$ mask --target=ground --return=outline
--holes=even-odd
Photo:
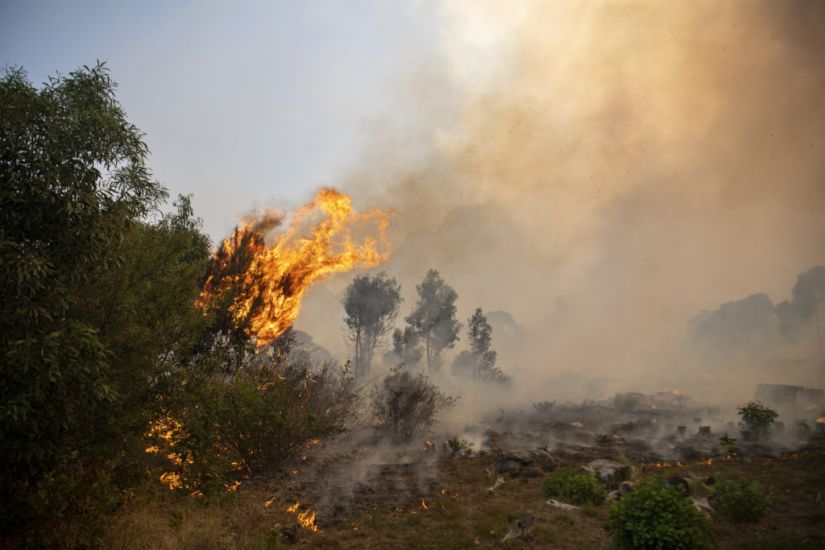
[[[126,506],[109,528],[103,546],[115,548],[287,548],[283,528],[295,524],[299,513],[318,510],[317,531],[297,528],[295,545],[318,548],[611,548],[610,538],[603,528],[609,505],[566,511],[547,505],[540,492],[541,478],[508,480],[491,495],[487,490],[494,482],[495,454],[491,452],[466,456],[439,448],[429,453],[431,463],[423,477],[418,471],[379,464],[381,482],[352,493],[337,504],[321,497],[337,494],[331,485],[328,493],[321,482],[302,483],[298,467],[285,474],[244,482],[233,492],[210,502],[203,497],[161,492]],[[825,448],[819,445],[775,456],[749,456],[724,460],[698,460],[681,465],[653,466],[631,461],[636,479],[666,475],[743,477],[760,482],[773,495],[774,504],[768,515],[755,525],[735,525],[718,518],[714,520],[712,548],[825,548],[825,503],[817,504],[817,494],[825,491]],[[501,543],[511,521],[526,514],[534,514],[535,522],[530,538]],[[326,501],[320,507],[310,500],[302,501],[293,513],[286,510],[301,494]],[[576,457],[566,457],[563,462],[576,465]],[[318,473],[308,466],[307,476]],[[606,448],[605,454],[616,452]]]

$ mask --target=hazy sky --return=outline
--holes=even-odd
[[[439,46],[435,10],[431,4],[372,1],[306,2],[200,2],[4,1],[0,7],[0,59],[3,65],[22,65],[37,84],[56,71],[64,72],[105,59],[120,87],[118,95],[131,120],[146,133],[155,175],[173,193],[194,193],[194,206],[214,239],[223,236],[245,210],[265,204],[288,206],[309,199],[314,188],[339,183],[335,180],[353,160],[369,138],[370,124],[387,110],[386,98],[398,95],[393,88],[407,85],[409,72]]]

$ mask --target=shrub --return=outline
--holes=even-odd
[[[546,477],[541,488],[545,498],[555,498],[578,505],[589,504],[597,505],[603,503],[607,495],[606,489],[592,475],[570,468],[563,468]]]
[[[746,426],[754,435],[758,439],[760,435],[766,434],[768,430],[778,416],[777,412],[757,401],[752,401],[738,407],[738,412],[743,421]]]
[[[445,395],[423,374],[414,375],[406,371],[395,370],[385,378],[382,385],[373,397],[374,416],[380,426],[397,441],[409,441],[417,431],[427,429],[433,424],[436,413],[453,405],[455,399]]]
[[[771,499],[758,482],[749,482],[745,479],[727,480],[722,479],[716,483],[716,488],[710,500],[715,509],[722,515],[735,522],[758,522],[771,505]]]
[[[719,438],[720,443],[722,444],[727,454],[732,455],[738,453],[738,447],[736,443],[737,440],[735,438],[731,438],[728,434],[724,434],[723,436]]]
[[[271,364],[269,369],[246,370],[228,382],[220,376],[203,374],[194,367],[180,390],[183,394],[170,401],[172,406],[165,417],[159,420],[155,441],[159,454],[172,457],[180,487],[211,492],[221,491],[231,472],[237,470],[250,475],[278,465],[301,449],[311,440],[341,431],[351,397],[348,377],[334,378],[327,367],[315,372],[304,366],[291,365],[277,367]]]
[[[453,453],[459,452],[465,449],[469,450],[472,446],[472,443],[466,440],[460,439],[456,436],[455,436],[447,440],[447,443],[451,451],[455,452]]]
[[[679,490],[658,482],[648,482],[636,486],[633,491],[623,496],[619,503],[610,508],[606,527],[618,548],[647,549],[694,549],[705,541],[709,530],[709,522]]]

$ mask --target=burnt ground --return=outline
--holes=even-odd
[[[702,411],[652,411],[623,415],[611,409],[591,405],[508,415],[503,413],[483,426],[468,426],[463,434],[479,444],[454,452],[440,438],[427,445],[423,439],[405,446],[390,445],[370,434],[354,433],[311,447],[280,473],[244,481],[226,498],[211,501],[168,493],[124,511],[109,531],[104,546],[127,548],[148,546],[170,548],[279,548],[294,545],[322,548],[459,548],[494,547],[531,548],[610,548],[611,542],[603,527],[609,504],[569,511],[547,505],[540,491],[542,477],[508,478],[493,494],[487,490],[497,480],[496,461],[504,452],[547,447],[560,464],[577,466],[602,457],[630,464],[634,480],[676,475],[700,480],[713,474],[759,481],[773,496],[774,506],[758,524],[736,525],[715,517],[712,545],[719,548],[825,548],[825,503],[817,504],[817,494],[825,491],[825,446],[820,439],[790,445],[787,437],[770,446],[741,442],[739,452],[731,457],[721,447],[717,428],[709,435],[697,435],[699,425],[709,420],[696,416]],[[512,521],[530,513],[536,518],[530,537],[502,543]],[[305,520],[314,514],[315,526],[295,527],[300,516]],[[679,425],[688,425],[683,435],[676,434]],[[721,418],[715,424],[727,427]]]

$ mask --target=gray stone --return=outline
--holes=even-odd
[[[584,468],[593,474],[601,481],[609,485],[617,486],[620,482],[629,479],[630,470],[629,466],[621,463],[606,459],[596,459],[587,464]]]
[[[502,542],[527,536],[530,532],[535,521],[533,515],[528,515],[516,519],[511,523],[509,532],[503,537]]]
[[[556,469],[558,465],[558,460],[549,453],[546,449],[541,448],[533,451],[512,451],[502,454],[497,460],[495,466],[495,473],[498,475],[508,475],[521,478],[538,477]]]

